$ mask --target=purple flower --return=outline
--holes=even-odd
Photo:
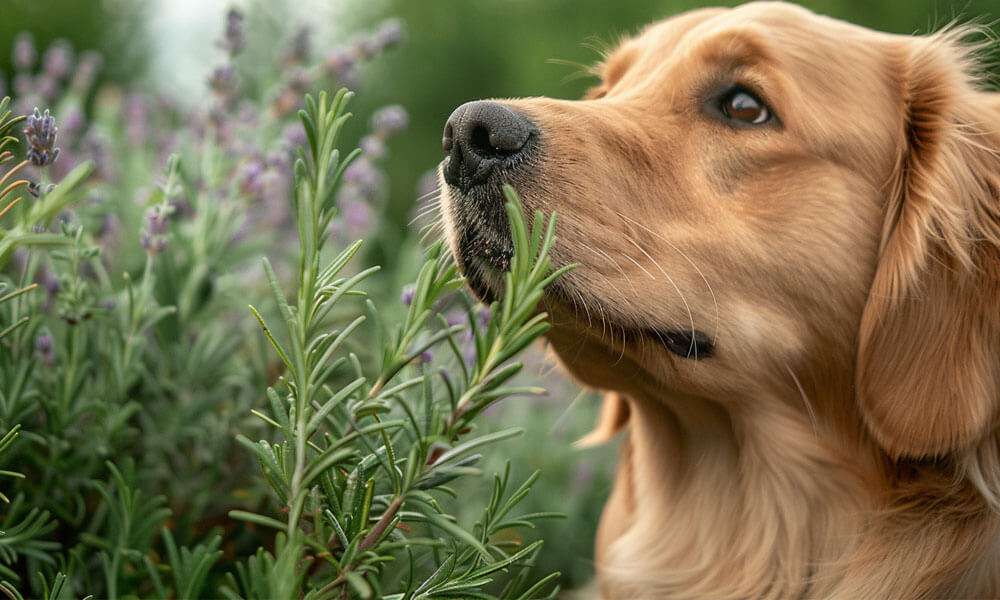
[[[455,309],[447,312],[444,316],[446,322],[449,327],[465,324],[467,321],[467,316],[464,310],[459,309]]]
[[[362,155],[344,170],[344,178],[345,184],[350,187],[359,195],[365,198],[371,199],[378,194],[382,186],[382,175],[371,161]]]
[[[152,235],[162,235],[166,233],[168,224],[168,210],[161,205],[157,205],[149,209],[145,216],[145,220],[146,230]]]
[[[44,364],[45,366],[50,367],[54,365],[55,359],[54,343],[51,335],[46,332],[36,337],[35,342],[35,349],[37,354]]]
[[[115,214],[106,214],[103,219],[97,233],[97,237],[101,241],[101,245],[105,247],[116,245],[120,239],[121,231],[121,222]]]
[[[310,58],[312,47],[311,41],[312,31],[308,25],[302,25],[296,31],[292,38],[287,57],[288,61],[295,64],[299,64],[307,62]]]
[[[286,145],[291,149],[294,149],[305,145],[308,140],[304,129],[300,123],[296,122],[295,123],[291,123],[284,128],[282,136]]]
[[[42,267],[37,275],[37,280],[46,291],[50,298],[54,296],[59,292],[61,285],[57,276],[47,267]]]
[[[37,199],[49,193],[54,189],[55,185],[51,184],[43,185],[38,182],[30,181],[27,186],[27,191],[32,197]]]
[[[343,79],[354,70],[356,63],[356,57],[352,51],[342,47],[332,49],[327,55],[324,62],[325,69],[335,78]]]
[[[432,362],[434,357],[433,352],[429,349],[420,353],[418,360],[424,364],[428,364]]]
[[[26,73],[17,73],[13,80],[13,90],[16,95],[21,96],[28,96],[32,94],[32,89],[34,86],[34,78]]]
[[[161,253],[167,246],[168,219],[172,210],[170,206],[160,204],[154,206],[147,210],[144,220],[144,227],[140,233],[140,245],[145,249],[148,254],[153,255]]]
[[[212,91],[220,96],[227,97],[232,96],[237,90],[238,78],[234,67],[230,64],[226,64],[215,68],[208,79],[208,84]]]
[[[402,42],[405,34],[404,26],[402,21],[398,19],[386,19],[380,26],[374,35],[375,38],[382,49],[390,48]]]
[[[416,289],[414,284],[408,284],[403,287],[401,294],[401,302],[406,306],[410,306],[414,300],[415,296]]]
[[[482,305],[476,313],[478,324],[481,329],[485,329],[489,324],[492,315],[491,310],[488,306]]]
[[[350,238],[354,238],[361,235],[369,229],[372,219],[371,214],[371,210],[367,203],[355,199],[349,198],[341,199],[341,213],[345,230],[345,234]]]
[[[89,90],[94,83],[98,72],[103,64],[103,57],[98,53],[94,51],[87,51],[82,54],[74,74],[72,84],[73,88],[80,93],[84,93]]]
[[[59,83],[57,79],[46,74],[47,73],[43,73],[34,79],[34,92],[44,99],[48,101],[55,99],[60,87]]]
[[[93,162],[95,166],[95,172],[97,176],[104,181],[112,181],[115,175],[114,170],[110,156],[109,144],[107,139],[100,133],[92,129],[85,136],[82,141],[83,151]]]
[[[48,47],[43,60],[43,69],[45,74],[55,80],[62,80],[69,74],[72,68],[73,60],[73,52],[72,48],[68,42],[64,40],[58,40]]]
[[[126,128],[126,133],[130,144],[134,146],[144,146],[148,144],[150,135],[149,128],[149,106],[147,98],[140,94],[133,93],[128,95],[125,100],[124,113]]]
[[[403,130],[408,126],[409,120],[407,111],[401,105],[390,105],[377,110],[373,115],[371,119],[371,126],[375,133],[385,138],[390,136]]]
[[[76,138],[82,130],[85,123],[85,118],[83,112],[77,107],[72,107],[67,113],[63,119],[62,131],[64,136],[64,141],[67,137],[71,140]]]
[[[265,171],[265,165],[260,159],[252,159],[241,167],[237,175],[240,189],[244,194],[251,195],[257,195],[261,192],[263,185],[262,177]]]
[[[58,130],[55,124],[55,120],[47,109],[42,114],[36,106],[33,113],[27,119],[24,131],[29,147],[27,157],[35,167],[42,167],[50,165],[56,160],[59,154],[59,149],[54,147]]]
[[[225,19],[225,27],[223,38],[219,43],[220,47],[228,52],[231,57],[238,55],[245,46],[244,17],[243,13],[238,9],[234,7],[227,11]]]
[[[28,32],[20,32],[15,39],[13,50],[13,64],[16,70],[21,71],[26,71],[33,68],[37,59],[37,51],[33,41],[32,35]]]
[[[378,55],[382,51],[382,46],[379,39],[372,35],[356,39],[353,46],[355,54],[363,60],[370,60]]]
[[[372,159],[379,159],[384,157],[386,153],[386,145],[380,137],[373,135],[366,135],[360,140],[359,145],[360,148],[366,156]]]

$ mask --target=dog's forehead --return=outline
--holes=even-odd
[[[710,39],[737,32],[754,32],[771,47],[780,52],[782,46],[808,45],[814,49],[826,43],[841,45],[854,41],[865,43],[884,35],[869,29],[818,14],[799,6],[780,2],[754,2],[733,8],[707,8],[682,13],[651,24],[634,37],[624,41],[605,61],[605,65],[637,60],[643,55],[661,57],[682,47],[695,47]]]

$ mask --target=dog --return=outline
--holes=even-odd
[[[456,109],[445,126],[440,176],[445,236],[472,290],[487,301],[500,294],[512,247],[500,188],[507,181],[519,191],[528,214],[536,210],[559,215],[553,262],[578,266],[548,289],[540,306],[551,315],[548,342],[566,369],[583,384],[607,392],[602,420],[589,441],[600,441],[624,430],[614,487],[602,515],[595,545],[597,584],[604,598],[910,598],[1000,597],[1000,94],[987,90],[973,29],[958,26],[921,37],[874,32],[781,2],[688,12],[649,26],[611,51],[596,69],[600,82],[580,101],[539,98],[471,102]]]

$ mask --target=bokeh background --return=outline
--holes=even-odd
[[[737,3],[658,0],[250,0],[232,3],[246,9],[254,43],[247,51],[245,62],[266,61],[294,27],[304,22],[312,25],[314,50],[320,56],[389,17],[401,18],[407,31],[405,43],[371,63],[356,83],[359,91],[353,110],[366,118],[354,120],[348,138],[360,138],[368,116],[378,106],[400,103],[410,114],[408,132],[393,140],[386,168],[390,189],[373,233],[372,260],[391,267],[407,258],[399,256],[423,176],[440,160],[440,132],[447,115],[459,104],[477,98],[541,95],[575,99],[591,82],[583,72],[605,48],[649,22],[697,6]],[[78,52],[93,49],[104,56],[103,83],[142,89],[183,106],[201,103],[222,16],[231,3],[221,0],[0,0],[0,84],[10,90],[11,48],[18,32],[31,31],[38,48],[65,38]],[[594,418],[599,400],[564,380],[550,364],[538,363],[535,375],[551,386],[549,397],[501,406],[491,418],[503,425],[522,425],[528,435],[505,449],[522,475],[538,467],[543,473],[530,509],[564,511],[569,518],[546,525],[543,570],[562,570],[567,587],[583,585],[591,576],[591,542],[601,506],[609,490],[615,448],[576,451],[570,443],[587,431]],[[956,19],[989,22],[1000,14],[999,0],[904,0],[873,2],[869,0],[804,1],[803,5],[828,15],[895,33],[925,33]]]

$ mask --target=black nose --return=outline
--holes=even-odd
[[[446,182],[465,191],[485,181],[496,166],[522,152],[526,147],[535,129],[532,123],[524,116],[499,103],[488,101],[476,101],[461,105],[449,117],[443,133],[442,146],[447,156],[444,166],[444,175]]]

